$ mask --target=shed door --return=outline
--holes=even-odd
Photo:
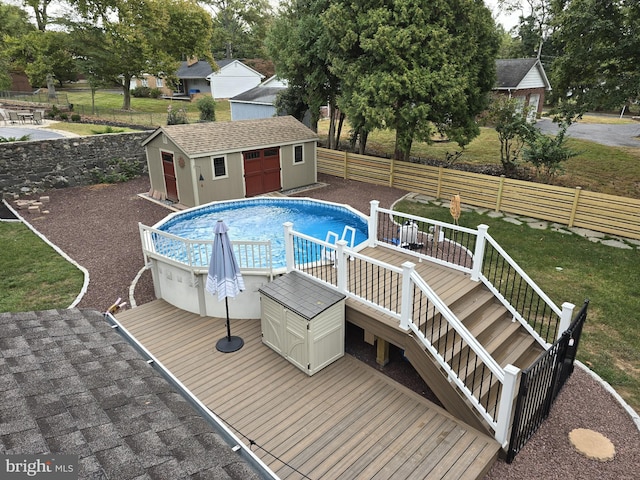
[[[268,149],[249,151],[243,153],[244,161],[244,165],[246,196],[248,197],[270,192],[281,190],[279,148],[270,148]]]
[[[166,191],[166,196],[168,200],[176,202],[178,201],[177,183],[176,178],[173,153],[167,152],[161,152],[163,171],[165,183]]]

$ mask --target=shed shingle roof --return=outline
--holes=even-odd
[[[161,127],[143,142],[144,146],[159,134],[163,133],[189,157],[195,157],[264,148],[317,140],[317,134],[290,115],[260,119],[224,122],[213,122],[178,125],[170,125]]]
[[[206,478],[235,479],[260,479],[260,475],[234,452],[231,447],[191,405],[118,334],[98,312],[73,309],[18,313],[0,313],[0,454],[66,454],[79,456],[78,478],[109,478],[123,480],[137,478],[172,479]]]

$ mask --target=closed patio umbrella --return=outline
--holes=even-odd
[[[219,340],[216,345],[217,350],[226,353],[237,351],[244,345],[243,339],[237,336],[231,336],[228,301],[228,297],[234,297],[245,289],[244,281],[238,264],[233,252],[231,243],[228,234],[228,228],[222,220],[217,221],[214,231],[214,240],[211,259],[209,265],[207,280],[205,289],[214,296],[217,292],[218,301],[225,299],[227,336]]]

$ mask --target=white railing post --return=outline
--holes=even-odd
[[[294,250],[292,230],[293,228],[293,222],[286,222],[283,224],[284,230],[285,251],[286,271],[288,273],[294,270]]]
[[[370,203],[370,216],[368,222],[368,247],[375,247],[377,241],[378,229],[378,213],[379,201],[373,199]]]
[[[565,301],[562,305],[562,313],[560,319],[560,323],[558,329],[557,336],[558,340],[562,335],[570,326],[573,317],[573,313],[575,308],[574,304]]]
[[[471,277],[471,280],[475,281],[479,281],[482,270],[483,260],[486,241],[486,237],[489,226],[482,224],[478,226],[478,232],[476,240]]]
[[[339,291],[344,294],[347,292],[347,278],[348,262],[347,256],[345,252],[345,247],[347,246],[347,242],[344,240],[338,240],[336,243],[336,252],[337,278],[337,286]]]
[[[409,323],[413,315],[413,298],[411,290],[411,275],[415,268],[415,264],[407,261],[401,265],[403,270],[402,275],[402,284],[400,322],[400,329],[409,330]]]
[[[508,443],[512,420],[514,399],[518,389],[518,377],[521,370],[510,364],[504,368],[504,381],[502,387],[498,410],[498,416],[496,424],[495,436],[494,437],[500,444],[502,448],[506,448]]]

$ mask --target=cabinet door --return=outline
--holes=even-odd
[[[307,372],[309,363],[308,356],[308,348],[307,341],[308,335],[307,324],[308,322],[301,317],[294,313],[285,309],[285,339],[286,349],[283,353],[290,362]]]
[[[262,342],[280,354],[285,355],[283,338],[284,334],[284,309],[280,304],[263,297],[261,301]]]

